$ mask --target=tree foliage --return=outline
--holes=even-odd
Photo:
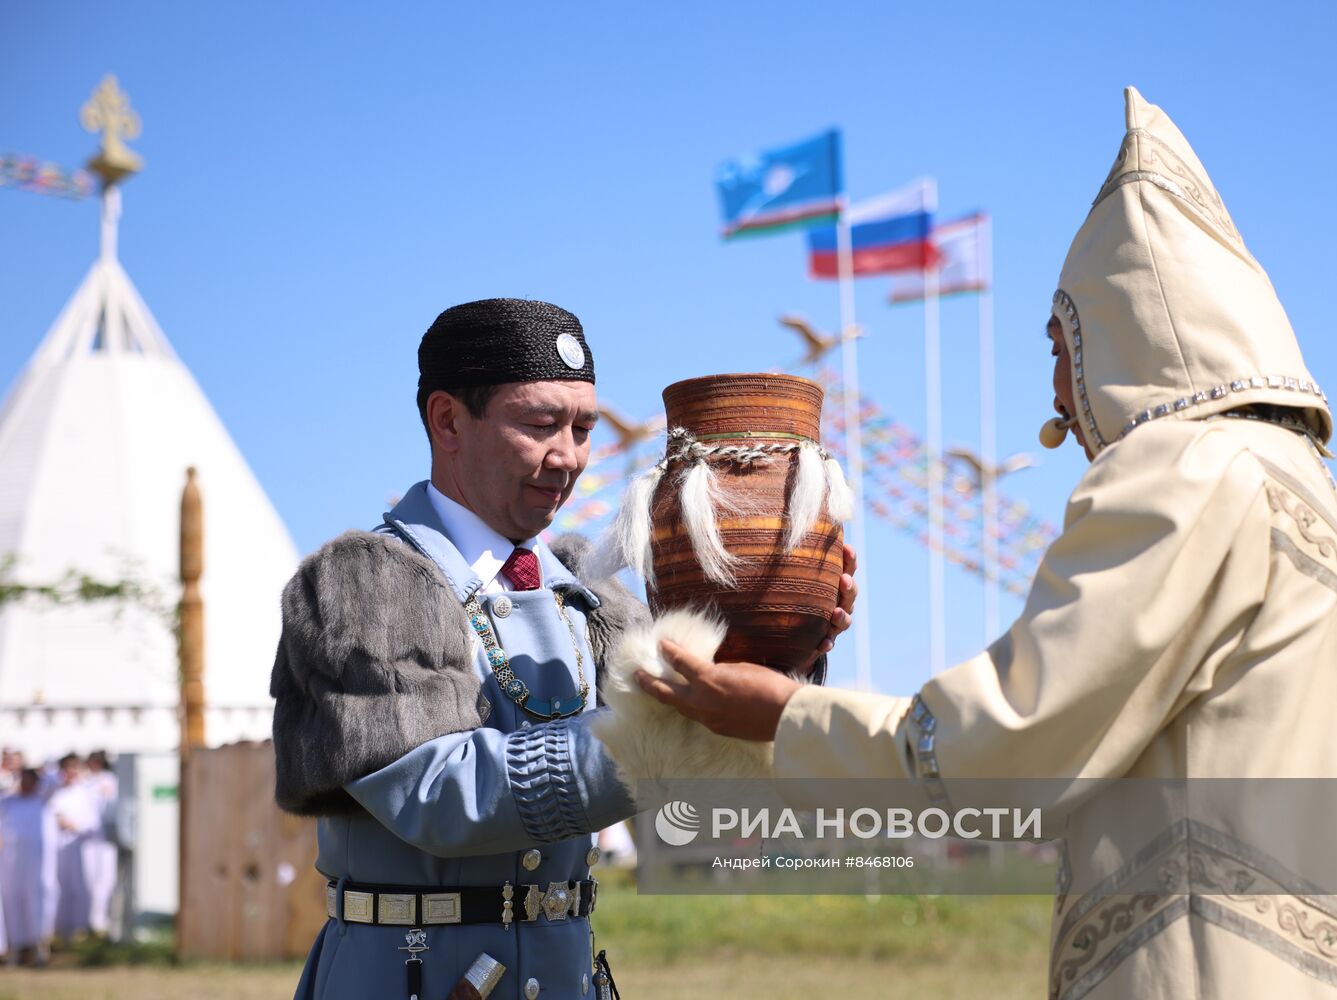
[[[117,607],[136,606],[148,611],[175,631],[178,612],[175,604],[169,603],[160,589],[127,568],[118,579],[100,579],[84,572],[71,568],[54,581],[35,583],[22,581],[16,578],[17,557],[10,553],[0,555],[0,610],[11,604],[27,602],[50,606],[103,604]]]

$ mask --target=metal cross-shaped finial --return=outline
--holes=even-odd
[[[124,144],[123,139],[133,139],[139,136],[141,128],[140,118],[130,105],[127,95],[121,91],[115,75],[106,75],[80,112],[80,122],[88,132],[102,132],[102,145],[98,155],[88,162],[89,168],[100,175],[106,185],[111,185],[142,168],[142,159]]]

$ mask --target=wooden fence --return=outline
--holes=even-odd
[[[182,959],[239,960],[269,960],[299,958],[306,954],[325,919],[324,880],[314,869],[316,850],[315,820],[285,815],[274,803],[274,765],[272,744],[248,742],[211,749],[191,749],[187,758],[182,785],[182,904],[178,919],[178,954]]]

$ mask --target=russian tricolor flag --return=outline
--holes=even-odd
[[[936,182],[931,179],[922,179],[904,188],[853,207],[848,212],[852,250],[853,276],[922,270],[936,264],[937,252],[932,241],[933,219],[937,199]],[[809,230],[809,275],[817,280],[839,278],[837,229],[833,226]]]
[[[990,218],[982,212],[935,225],[931,238],[940,257],[937,263],[937,295],[944,296],[961,293],[986,291],[990,286],[991,262]],[[925,277],[921,271],[899,273],[892,278],[892,290],[889,301],[895,303],[921,300],[926,297]]]

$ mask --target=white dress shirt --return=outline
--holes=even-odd
[[[512,589],[510,582],[500,575],[500,570],[516,547],[534,550],[538,538],[530,538],[516,545],[490,527],[476,514],[442,493],[429,481],[427,485],[428,497],[445,530],[447,536],[482,581],[480,593],[499,593]],[[541,587],[543,571],[540,560],[539,569]]]

